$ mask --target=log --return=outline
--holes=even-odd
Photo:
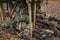
[[[53,36],[54,32],[50,30],[46,29],[42,29],[40,30],[34,30],[32,36],[33,34],[33,38],[40,39],[42,39]],[[52,35],[49,35],[50,34]],[[44,35],[44,36],[43,37],[43,35]]]
[[[49,19],[49,21],[53,21],[60,22],[60,18],[56,18],[55,16],[50,16]]]
[[[41,40],[39,35],[35,33],[31,34],[33,35],[33,38],[35,38],[39,40]]]
[[[49,26],[50,25],[46,22],[39,19],[37,19],[36,22],[46,25],[48,28]]]
[[[48,28],[46,25],[39,23],[36,22],[36,25],[40,28]]]
[[[36,16],[36,18],[43,19],[43,17],[41,16]]]

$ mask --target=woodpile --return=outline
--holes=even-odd
[[[13,1],[8,2],[10,1],[2,1],[2,4],[0,1],[1,5],[0,3],[1,7],[1,9],[3,13],[1,14],[2,16],[1,17],[2,23],[0,23],[0,27],[1,31],[4,31],[2,32],[1,33],[5,32],[3,33],[6,33],[6,35],[4,35],[4,37],[2,38],[0,38],[2,40],[6,40],[4,39],[9,40],[59,40],[60,36],[59,33],[60,35],[60,19],[55,17],[56,16],[51,16],[50,14],[46,14],[46,12],[45,12],[43,7],[41,7],[41,4],[45,1],[43,0],[22,0],[16,1],[18,0],[15,1],[11,0]],[[10,38],[3,38],[6,36],[9,35]],[[46,0],[46,1],[48,5],[48,1]],[[3,35],[4,34],[0,34],[1,35],[3,36]]]

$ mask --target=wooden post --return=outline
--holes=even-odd
[[[2,3],[1,6],[2,13],[2,17],[3,23],[5,21],[6,17],[4,13],[5,13],[5,10],[7,6],[7,3]]]
[[[34,0],[34,25],[33,26],[35,30],[35,26],[36,16],[36,0]]]
[[[17,1],[13,8],[11,12],[12,15],[16,7],[17,3]]]
[[[30,25],[29,24],[30,28],[30,40],[32,40],[32,18],[31,7],[31,0],[26,0],[27,6],[28,4],[28,8],[29,18],[29,23]]]

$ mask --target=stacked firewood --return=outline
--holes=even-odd
[[[43,11],[43,10],[41,10],[41,6],[40,3],[42,3],[44,0],[34,0],[34,1],[31,1],[31,0],[21,0],[16,2],[16,1],[10,2],[9,3],[8,2],[6,3],[7,5],[5,5],[6,7],[1,7],[3,10],[5,15],[4,18],[6,18],[6,20],[2,24],[0,24],[0,29],[1,29],[13,35],[17,35],[18,37],[21,38],[21,40],[32,40],[30,39],[32,37],[33,40],[48,40],[49,39],[51,40],[52,39],[52,40],[55,40],[55,38],[54,37],[56,37],[56,40],[59,40],[57,39],[57,36],[59,39],[60,35],[59,34],[60,34],[60,19],[53,16],[52,16],[48,14],[47,16],[46,12]],[[4,6],[2,3],[1,6]],[[15,6],[13,7],[13,5]],[[33,27],[32,24],[33,24]],[[6,8],[6,7],[8,7]],[[11,11],[11,10],[13,10]],[[33,28],[31,29],[31,28]],[[15,3],[16,3],[16,4]],[[14,4],[15,4],[15,5]],[[8,5],[8,6],[7,6]],[[30,25],[29,25],[30,24]],[[33,29],[33,30],[32,30]]]
[[[49,17],[45,14],[41,13],[43,14],[39,14],[37,17],[36,22],[36,27],[34,31],[33,29],[33,37],[39,40],[44,40],[54,36],[54,37],[58,37],[59,39],[60,35],[59,36],[60,33],[59,24],[58,24],[60,20],[60,19],[56,18],[57,17],[49,16]],[[55,40],[54,38],[53,40]],[[51,38],[51,40],[52,40],[52,39]],[[56,40],[57,40],[57,39],[56,38]]]

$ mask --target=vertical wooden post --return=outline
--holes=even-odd
[[[2,19],[3,17],[1,7],[0,8],[0,23],[2,23]]]
[[[34,0],[34,24],[33,22],[34,25],[33,26],[35,30],[35,26],[36,16],[36,0]]]
[[[7,3],[2,3],[1,5],[2,13],[2,17],[3,23],[5,21],[6,17],[4,13],[5,13],[5,10],[7,6]]]
[[[31,0],[26,0],[28,7],[29,18],[29,22],[30,26],[29,24],[30,28],[30,40],[32,40],[32,18],[31,7]]]

